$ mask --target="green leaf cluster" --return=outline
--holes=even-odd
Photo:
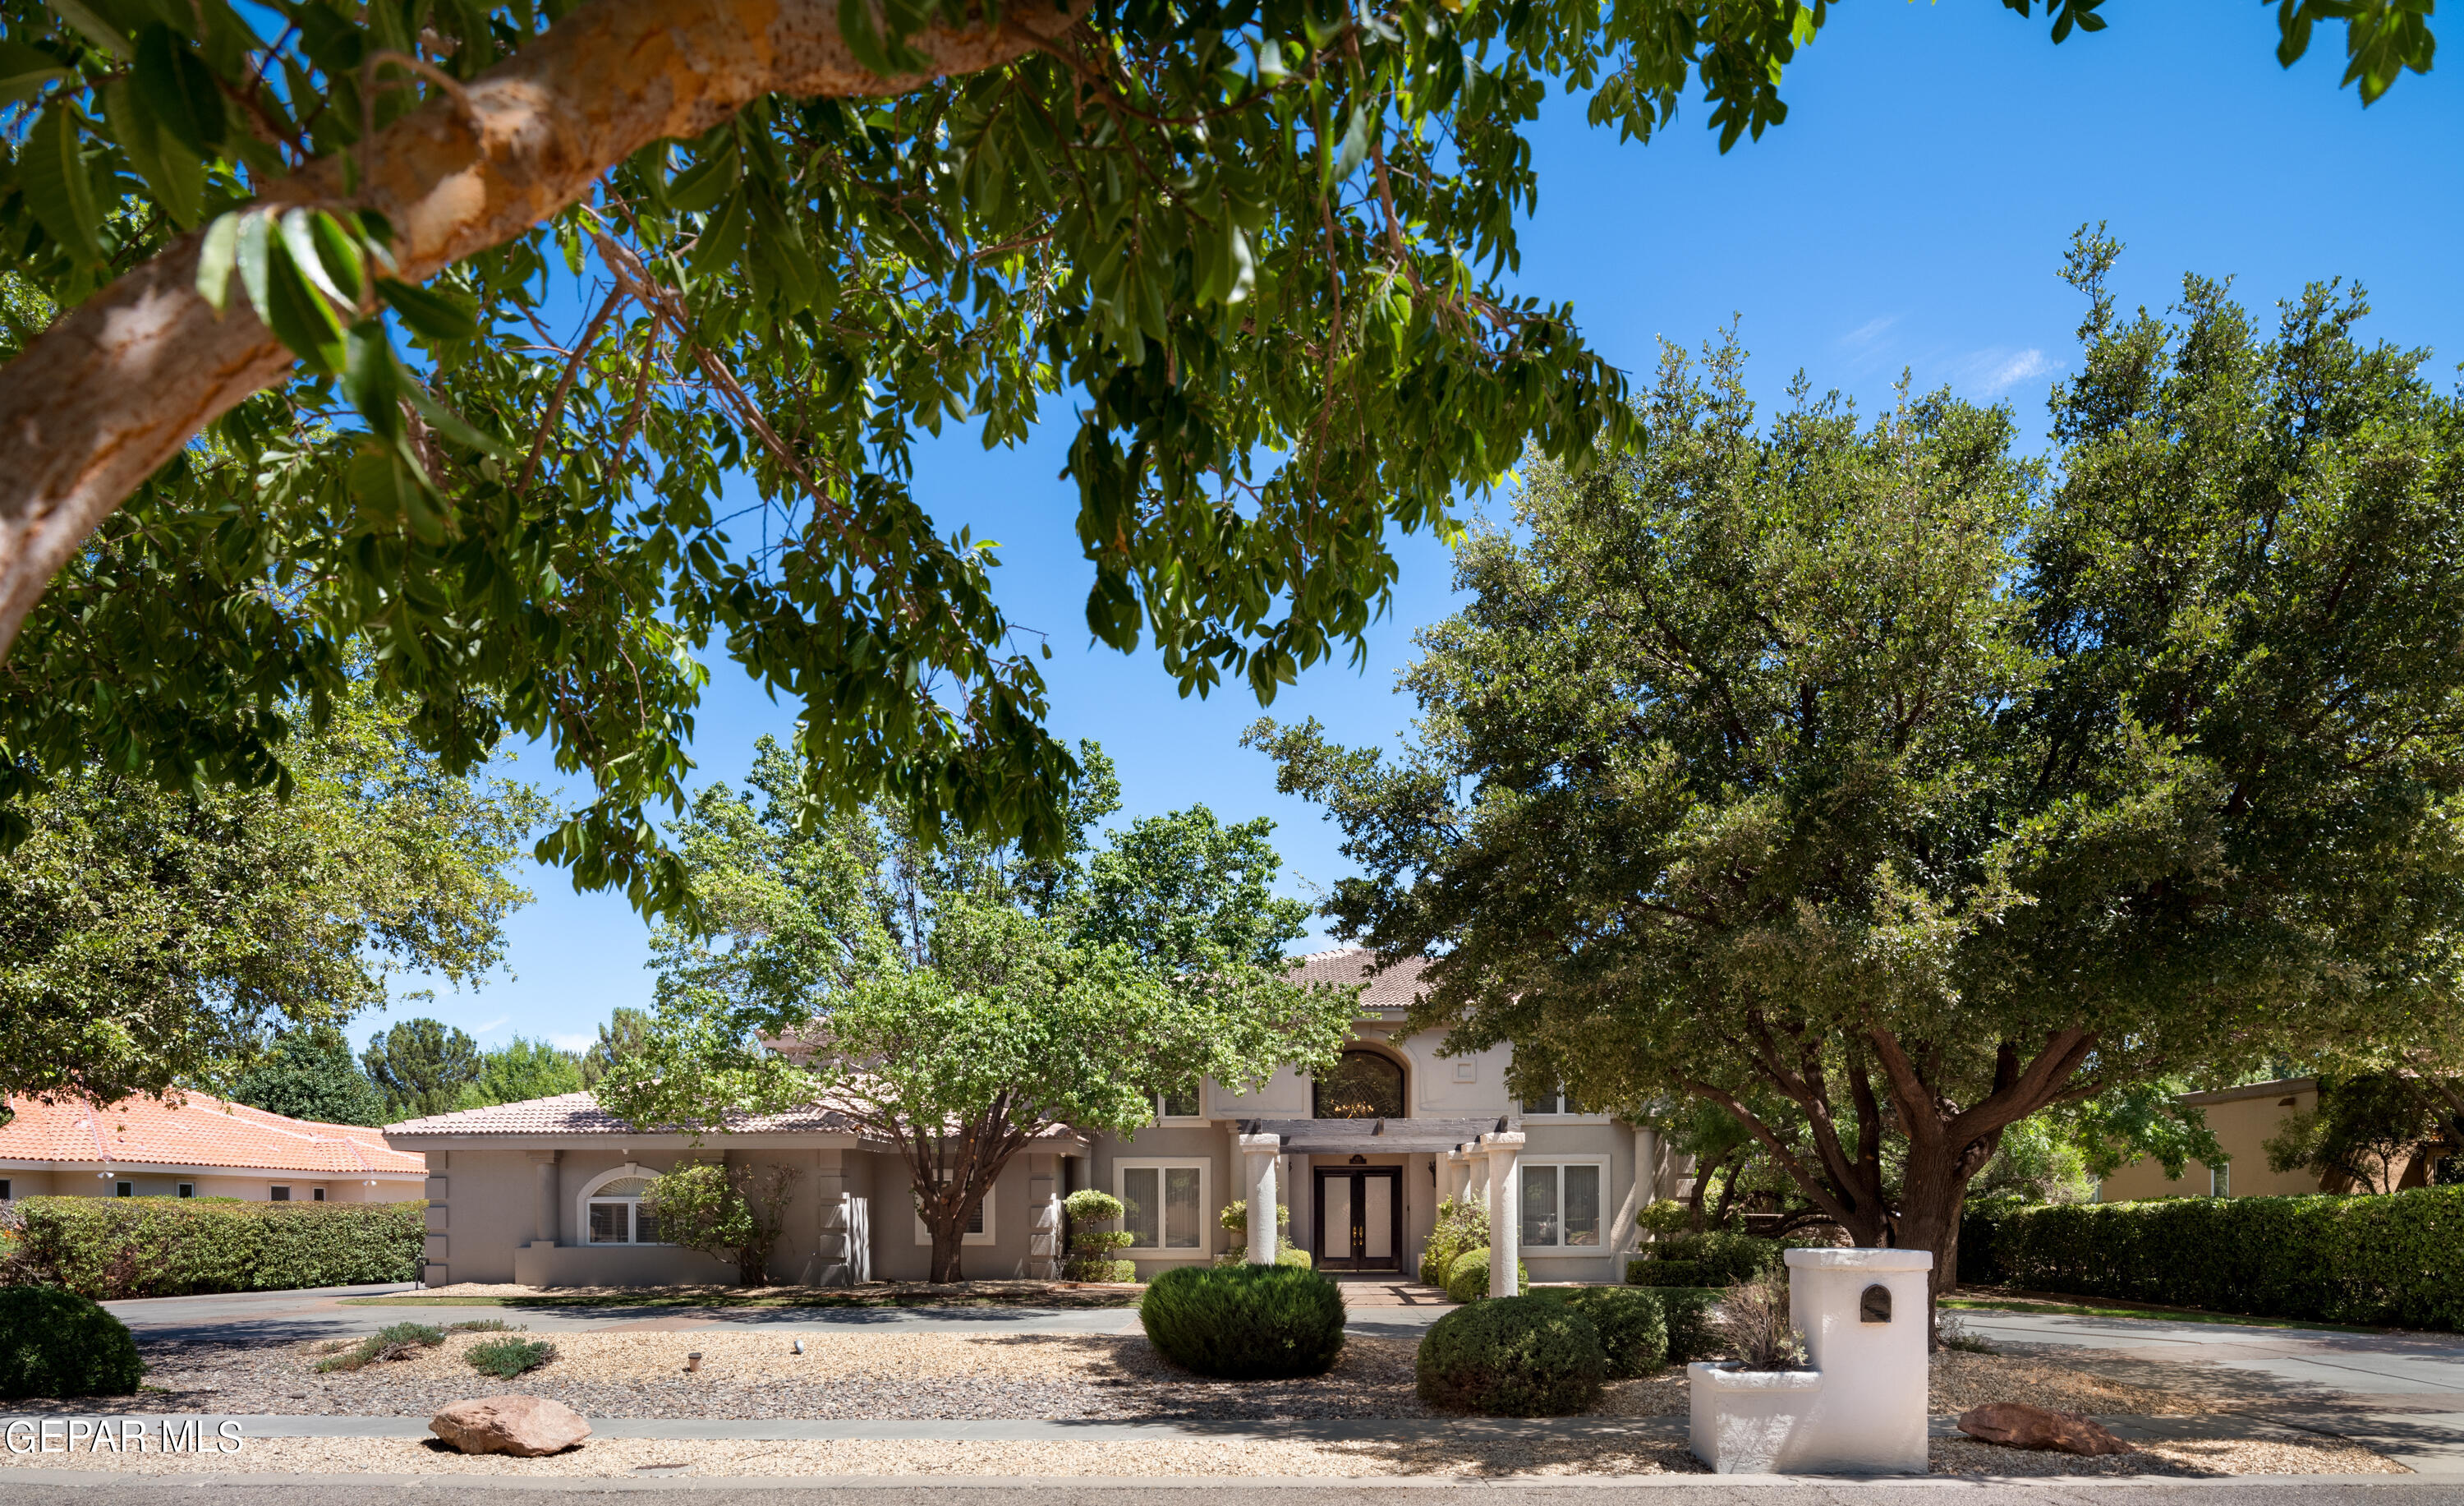
[[[260,1203],[204,1199],[50,1197],[22,1199],[10,1205],[13,1236],[2,1270],[6,1282],[55,1287],[98,1300],[411,1281],[419,1269],[426,1235],[423,1200],[379,1204]]]

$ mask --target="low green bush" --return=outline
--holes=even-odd
[[[1628,1287],[1541,1288],[1533,1295],[1555,1300],[1593,1322],[1607,1362],[1606,1377],[1613,1380],[1634,1379],[1661,1370],[1667,1359],[1668,1338],[1663,1309],[1658,1292]]]
[[[1227,1249],[1217,1256],[1214,1263],[1219,1266],[1246,1265],[1248,1226],[1246,1201],[1229,1203],[1219,1212],[1219,1222],[1230,1237]],[[1287,1205],[1277,1204],[1277,1264],[1313,1270],[1313,1260],[1308,1251],[1292,1242],[1285,1232],[1290,1222],[1289,1208]]]
[[[1727,1289],[1722,1288],[1692,1288],[1665,1287],[1650,1289],[1650,1293],[1660,1303],[1666,1335],[1666,1361],[1676,1365],[1716,1357],[1723,1348],[1710,1324],[1713,1313]]]
[[[1450,1266],[1463,1251],[1486,1245],[1488,1221],[1486,1205],[1467,1198],[1463,1200],[1445,1199],[1439,1205],[1430,1235],[1424,1245],[1419,1274],[1423,1285],[1443,1288]]]
[[[1464,1251],[1456,1257],[1447,1272],[1442,1285],[1448,1299],[1460,1303],[1469,1303],[1488,1298],[1490,1251],[1484,1246]],[[1530,1286],[1528,1268],[1517,1259],[1518,1294],[1528,1294]]]
[[[546,1341],[507,1337],[489,1340],[470,1346],[463,1358],[474,1370],[500,1379],[514,1379],[557,1358],[556,1346]]]
[[[1343,1347],[1345,1309],[1337,1287],[1312,1271],[1283,1265],[1243,1265],[1233,1267],[1180,1267],[1166,1272],[1151,1282],[1138,1309],[1141,1325],[1155,1349],[1173,1362],[1201,1374],[1228,1380],[1278,1379],[1322,1374],[1333,1364]]]
[[[1417,1357],[1417,1391],[1426,1405],[1446,1409],[1505,1416],[1570,1415],[1587,1411],[1598,1403],[1609,1365],[1595,1324],[1563,1300],[1522,1296],[1463,1306],[1440,1318],[1422,1340]]]
[[[1786,1246],[1782,1241],[1759,1238],[1734,1229],[1663,1234],[1643,1247],[1639,1256],[1628,1264],[1628,1284],[1646,1286],[1726,1286],[1749,1281],[1783,1269]]]
[[[98,1300],[412,1280],[420,1270],[426,1231],[422,1200],[387,1204],[259,1203],[207,1199],[41,1197],[10,1204],[14,1237],[0,1270],[0,1284],[56,1287]]]
[[[2138,1203],[2043,1205],[2015,1208],[1963,1225],[1961,1274],[1975,1280],[1968,1251],[1971,1228],[1986,1227],[1980,1256],[2008,1284],[2024,1289],[2300,1319],[2430,1329],[2464,1329],[2464,1186],[2432,1186],[2377,1195],[2159,1199]]]
[[[47,1398],[134,1394],[145,1369],[126,1324],[90,1299],[50,1287],[0,1287],[0,1398],[42,1397]]]

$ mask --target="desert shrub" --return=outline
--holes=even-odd
[[[1809,1362],[1804,1333],[1792,1323],[1788,1283],[1778,1275],[1766,1275],[1727,1288],[1709,1325],[1713,1338],[1739,1367],[1749,1370],[1780,1371],[1804,1369]]]
[[[426,1233],[422,1200],[387,1204],[257,1203],[214,1199],[42,1197],[10,1204],[12,1229],[7,1260],[0,1263],[0,1284],[56,1287],[97,1300],[412,1280],[420,1270]]]
[[[1162,1273],[1150,1284],[1138,1309],[1142,1328],[1157,1351],[1177,1363],[1202,1374],[1229,1380],[1275,1379],[1322,1374],[1334,1363],[1343,1347],[1345,1310],[1336,1286],[1314,1272],[1287,1266],[1243,1265],[1235,1267],[1180,1267]]]
[[[1442,1288],[1452,1262],[1466,1251],[1487,1244],[1487,1207],[1474,1200],[1445,1199],[1439,1205],[1431,1233],[1423,1249],[1419,1273],[1422,1284]]]
[[[1489,1250],[1485,1245],[1463,1252],[1456,1257],[1447,1272],[1442,1286],[1449,1299],[1462,1304],[1486,1299],[1488,1292],[1488,1276]],[[1528,1294],[1530,1286],[1528,1268],[1517,1259],[1518,1294]]]
[[[1659,1301],[1666,1332],[1666,1358],[1670,1363],[1683,1364],[1712,1357],[1722,1351],[1711,1322],[1727,1288],[1652,1288],[1649,1294]]]
[[[1504,1416],[1546,1416],[1580,1414],[1597,1404],[1609,1364],[1595,1324],[1562,1300],[1520,1296],[1463,1306],[1441,1318],[1422,1340],[1417,1358],[1417,1390],[1423,1403],[1441,1408]]]
[[[409,1321],[393,1324],[319,1362],[316,1367],[319,1372],[356,1371],[371,1363],[413,1358],[422,1349],[443,1344],[446,1329]]]
[[[1976,1242],[2002,1280],[2020,1288],[2281,1318],[2412,1328],[2464,1329],[2464,1186],[2431,1186],[2378,1195],[2160,1199],[2134,1203],[2030,1206],[1963,1222],[1961,1273],[1975,1280],[1968,1252],[1972,1231],[1991,1230]]]
[[[514,1379],[557,1358],[557,1349],[547,1341],[506,1337],[488,1340],[472,1346],[465,1352],[464,1359],[474,1370],[500,1379]]]
[[[90,1299],[51,1287],[0,1287],[0,1398],[126,1395],[137,1391],[144,1367],[126,1324]]]
[[[448,1332],[490,1332],[500,1333],[517,1331],[517,1325],[511,1324],[500,1318],[486,1318],[455,1321],[448,1326]]]
[[[1554,1300],[1588,1319],[1596,1331],[1606,1361],[1606,1378],[1614,1380],[1633,1379],[1658,1371],[1667,1361],[1668,1336],[1662,1307],[1656,1291],[1613,1287],[1543,1288],[1535,1295]]]
[[[1102,1229],[1095,1226],[1120,1220],[1126,1211],[1121,1202],[1111,1195],[1092,1188],[1075,1191],[1063,1201],[1063,1208],[1068,1223],[1070,1254],[1064,1264],[1064,1278],[1080,1281],[1126,1283],[1137,1280],[1133,1261],[1113,1258],[1111,1251],[1129,1246],[1135,1237],[1127,1230]]]

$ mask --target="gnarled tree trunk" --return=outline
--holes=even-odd
[[[883,78],[857,64],[837,32],[838,0],[592,0],[451,98],[438,98],[377,134],[365,147],[366,190],[346,204],[381,210],[396,231],[401,276],[415,282],[470,255],[512,238],[583,198],[600,175],[651,142],[698,134],[763,94],[878,98],[1014,60],[1074,26],[1085,2],[1006,9],[998,27],[930,31],[912,40],[929,63],[915,75]],[[68,314],[0,372],[0,657],[55,574],[136,487],[221,412],[284,379],[294,359],[240,299],[219,319],[194,287],[202,231],[182,238]],[[341,162],[329,157],[267,190],[267,203],[344,205]]]

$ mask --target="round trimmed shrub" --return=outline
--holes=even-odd
[[[1179,1267],[1153,1279],[1138,1308],[1142,1327],[1156,1350],[1177,1363],[1201,1374],[1231,1380],[1281,1379],[1322,1374],[1331,1367],[1343,1348],[1345,1311],[1338,1288],[1313,1271],[1291,1265],[1243,1265],[1228,1267]]]
[[[1450,1300],[1460,1303],[1469,1303],[1485,1299],[1488,1295],[1489,1247],[1482,1246],[1459,1254],[1449,1266],[1443,1283],[1443,1289]],[[1517,1259],[1518,1294],[1528,1294],[1530,1287],[1528,1268]]]
[[[1449,1312],[1431,1326],[1417,1354],[1417,1391],[1423,1403],[1440,1408],[1503,1416],[1551,1416],[1583,1413],[1597,1404],[1609,1366],[1596,1327],[1585,1317],[1559,1300],[1526,1296],[1484,1301]]]
[[[1544,1293],[1591,1321],[1595,1329],[1607,1362],[1606,1378],[1614,1380],[1633,1379],[1659,1371],[1668,1358],[1668,1335],[1661,1300],[1655,1291],[1621,1287],[1582,1287],[1570,1290],[1544,1289]]]
[[[144,1367],[127,1325],[91,1300],[52,1287],[0,1287],[0,1398],[128,1395],[137,1391]]]

